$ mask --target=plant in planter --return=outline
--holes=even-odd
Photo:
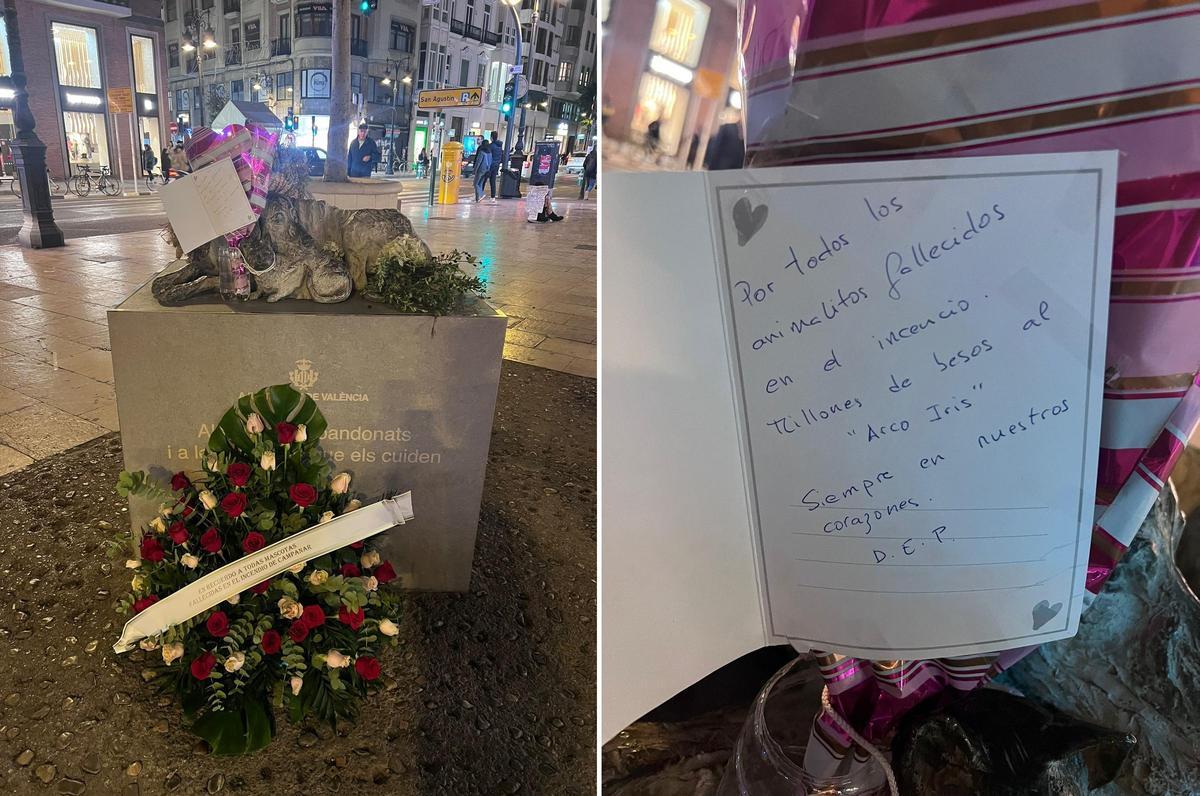
[[[162,660],[150,669],[159,688],[176,691],[193,729],[218,754],[241,754],[266,746],[275,734],[274,708],[284,709],[293,722],[310,715],[332,724],[353,717],[380,677],[379,649],[385,643],[396,643],[399,597],[380,588],[395,577],[394,568],[364,540],[298,565],[152,637],[139,645]],[[208,440],[208,453],[199,470],[176,472],[168,487],[155,483],[145,472],[121,473],[116,491],[165,501],[138,541],[132,534],[119,537],[110,545],[113,556],[136,548],[140,555],[126,563],[134,572],[130,592],[118,601],[118,611],[135,614],[223,566],[289,536],[360,507],[349,491],[350,475],[333,471],[318,441],[327,423],[312,399],[284,384],[244,396],[226,412]]]

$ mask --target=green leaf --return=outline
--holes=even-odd
[[[327,428],[327,422],[312,398],[286,384],[267,387],[251,395],[244,396],[226,412],[209,439],[208,447],[215,451],[237,450],[246,455],[253,455],[255,442],[245,431],[245,422],[250,413],[258,412],[269,430],[278,422],[304,423],[307,427],[309,442],[315,442]]]
[[[192,731],[208,742],[213,753],[219,755],[237,755],[249,753],[267,747],[275,733],[274,719],[266,705],[259,701],[250,701],[243,704],[240,710],[209,711],[192,725]]]

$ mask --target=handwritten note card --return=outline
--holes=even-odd
[[[247,198],[237,171],[230,159],[225,158],[163,186],[159,193],[170,224],[184,251],[188,252],[221,236],[256,222],[256,217]]]
[[[741,403],[746,463],[762,561],[769,631],[820,648],[871,656],[926,657],[991,651],[1066,637],[1076,633],[1092,520],[1106,332],[1115,154],[1094,153],[1014,158],[983,158],[721,173],[708,176],[737,398]]]

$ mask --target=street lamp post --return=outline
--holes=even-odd
[[[205,126],[205,97],[203,91],[203,67],[204,55],[203,50],[215,49],[217,45],[211,24],[210,8],[199,11],[192,10],[186,13],[184,19],[185,30],[180,48],[189,53],[198,50],[195,43],[197,39],[202,43],[197,56],[198,82],[198,90],[200,101],[200,127]]]
[[[54,220],[45,159],[46,146],[35,133],[36,123],[29,106],[20,36],[15,3],[9,0],[3,6],[11,60],[11,75],[6,79],[11,83],[13,94],[13,119],[17,134],[9,144],[14,158],[15,176],[21,189],[23,223],[18,232],[18,241],[24,246],[38,249],[64,246],[64,235]]]
[[[397,158],[396,153],[396,142],[395,117],[398,95],[401,85],[412,85],[412,74],[405,74],[403,78],[399,78],[401,61],[393,61],[390,57],[387,61],[387,74],[381,82],[385,85],[390,85],[392,89],[391,113],[389,135],[390,151],[385,168],[386,175],[394,175],[394,164]],[[397,80],[393,80],[393,71]]]

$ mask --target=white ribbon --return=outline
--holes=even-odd
[[[131,618],[126,624],[113,650],[117,653],[129,652],[140,639],[158,634],[205,611],[230,597],[285,571],[299,563],[309,561],[406,522],[414,517],[410,491],[363,507],[302,531],[224,566],[155,603]]]

